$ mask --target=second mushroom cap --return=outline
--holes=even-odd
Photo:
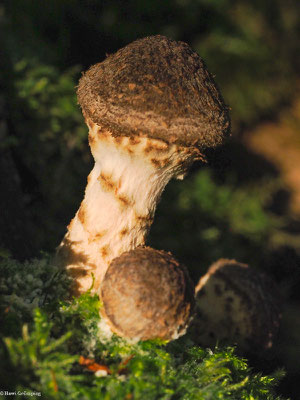
[[[184,333],[192,314],[194,303],[194,286],[185,267],[179,264],[171,254],[146,247],[141,247],[129,252],[124,253],[113,261],[107,271],[102,284],[100,292],[103,307],[100,312],[110,326],[112,331],[124,337],[132,339],[145,340],[157,338],[168,339],[174,339]]]

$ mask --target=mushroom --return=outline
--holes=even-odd
[[[58,250],[58,259],[74,278],[77,293],[85,292],[92,286],[92,273],[95,278],[92,292],[97,292],[110,262],[123,253],[144,244],[146,236],[153,219],[157,203],[165,186],[172,177],[182,179],[191,163],[197,159],[203,159],[202,152],[207,148],[221,144],[230,131],[230,121],[228,111],[212,77],[201,58],[187,44],[171,40],[163,36],[158,35],[137,40],[109,56],[102,62],[93,66],[81,77],[77,92],[78,100],[89,129],[89,144],[96,163],[89,176],[84,198]]]
[[[179,264],[170,253],[160,251],[147,247],[140,247],[123,254],[119,257],[113,260],[106,273],[100,289],[100,296],[103,305],[100,311],[102,317],[113,332],[123,337],[135,340],[145,340],[159,338],[168,340],[175,339],[184,334],[191,318],[194,305],[194,286],[185,267]]]
[[[196,287],[196,298],[195,317],[191,326],[191,334],[196,342],[205,346],[212,346],[217,343],[236,344],[240,350],[254,353],[271,347],[274,337],[278,331],[280,316],[279,297],[274,282],[267,276],[246,265],[233,260],[220,259],[211,266],[206,274],[199,281]]]

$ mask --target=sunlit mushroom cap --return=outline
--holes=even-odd
[[[113,261],[106,272],[101,288],[101,299],[103,303],[101,313],[110,326],[112,331],[121,336],[131,339],[144,340],[157,338],[168,339],[174,339],[184,333],[192,315],[194,303],[194,287],[185,268],[181,265],[168,253],[144,247],[124,253]]]
[[[210,267],[206,275],[201,278],[196,288],[196,313],[191,330],[194,338],[200,345],[213,346],[217,343],[236,344],[243,351],[255,352],[271,347],[274,337],[278,331],[280,315],[279,298],[274,282],[267,276],[244,264],[232,260],[220,259]]]
[[[230,129],[230,120],[228,110],[216,85],[212,76],[208,71],[201,57],[184,42],[177,42],[160,35],[156,35],[137,40],[109,56],[102,62],[91,67],[81,78],[78,88],[78,100],[85,116],[95,123],[110,130],[114,136],[145,136],[188,147],[194,147],[200,149],[217,146],[228,136]]]

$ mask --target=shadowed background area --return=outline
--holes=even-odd
[[[234,258],[270,274],[278,284],[282,295],[283,316],[280,335],[272,350],[260,358],[251,360],[254,368],[268,373],[282,366],[288,372],[279,389],[282,394],[293,397],[299,392],[300,364],[300,115],[299,4],[297,0],[276,1],[224,0],[146,0],[108,1],[88,0],[84,2],[78,0],[41,2],[36,0],[6,0],[0,8],[1,75],[0,80],[0,180],[1,189],[0,256],[10,255],[20,260],[40,255],[41,250],[52,252],[62,239],[67,225],[79,206],[92,162],[87,140],[87,130],[77,103],[75,89],[81,72],[135,39],[159,33],[186,42],[203,57],[210,71],[214,76],[231,111],[232,125],[232,141],[208,155],[208,165],[197,163],[184,181],[172,181],[163,194],[149,238],[149,245],[172,252],[189,270],[195,282],[207,271],[209,265],[221,257]]]

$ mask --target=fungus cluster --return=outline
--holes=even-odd
[[[74,294],[82,294],[92,287],[92,292],[99,294],[103,303],[102,316],[113,332],[128,338],[149,339],[159,337],[166,339],[174,338],[184,333],[191,318],[195,297],[193,285],[186,270],[170,254],[145,247],[145,239],[153,220],[156,206],[165,187],[171,178],[182,179],[193,161],[205,159],[205,150],[221,144],[231,131],[228,110],[214,81],[200,56],[186,44],[158,35],[138,40],[109,56],[102,62],[93,66],[81,77],[77,92],[78,98],[89,132],[89,143],[95,164],[88,177],[84,198],[77,213],[68,226],[67,232],[57,251],[57,261],[68,270],[74,281]]]
[[[89,176],[84,198],[78,211],[68,227],[68,231],[59,248],[59,258],[76,280],[78,294],[87,291],[92,286],[92,272],[95,277],[93,291],[98,292],[105,273],[112,260],[125,252],[145,244],[145,238],[153,219],[157,203],[165,186],[171,178],[182,178],[193,161],[203,158],[202,153],[205,148],[218,146],[229,135],[230,125],[228,111],[211,75],[207,70],[202,59],[186,44],[158,35],[138,40],[109,56],[102,62],[91,67],[80,80],[77,92],[78,100],[89,129],[89,142],[95,165]]]

